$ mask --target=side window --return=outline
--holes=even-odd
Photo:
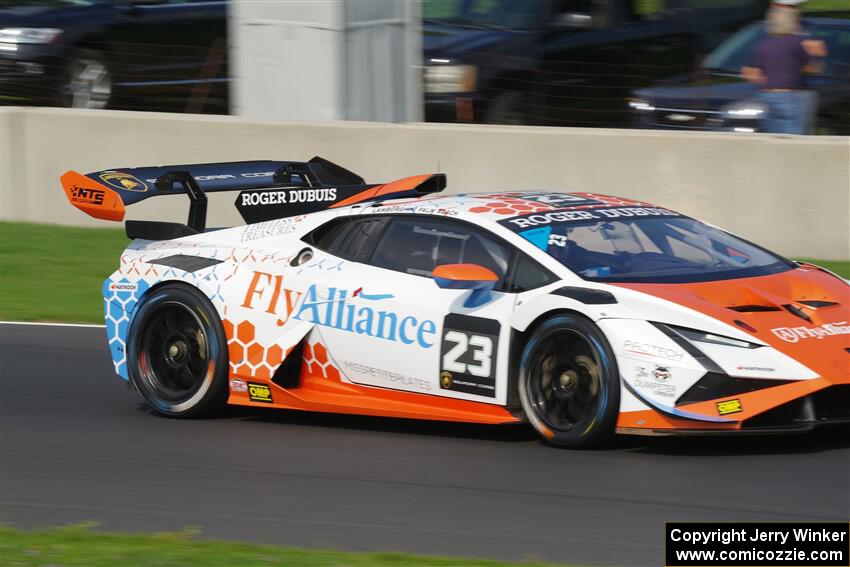
[[[526,291],[547,285],[557,280],[557,277],[548,270],[526,255],[520,253],[509,282],[508,291],[513,292],[521,292]]]
[[[314,230],[305,237],[304,241],[313,245],[317,248],[339,257],[359,262],[365,261],[368,257],[376,240],[387,222],[387,218],[375,217],[359,218],[345,217],[332,220]]]
[[[445,264],[470,263],[481,265],[491,270],[498,275],[503,283],[507,273],[512,251],[509,247],[473,228],[460,223],[427,219],[410,218],[393,220],[383,235],[375,250],[369,263],[377,267],[419,276],[429,277],[435,267]]]

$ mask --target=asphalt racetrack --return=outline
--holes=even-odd
[[[545,447],[530,429],[519,425],[503,428],[273,411],[232,410],[223,418],[195,421],[156,418],[112,371],[103,329],[0,325],[0,521],[26,527],[96,521],[106,530],[163,531],[199,526],[203,537],[350,550],[382,550],[514,560],[537,559],[585,564],[662,565],[664,521],[848,521],[850,506],[850,429],[826,429],[802,436],[709,439],[623,438],[607,450],[578,452]]]

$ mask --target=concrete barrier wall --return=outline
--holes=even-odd
[[[850,259],[850,138],[553,128],[369,123],[308,123],[252,121],[239,118],[165,114],[13,108],[0,108],[0,219],[88,226],[106,226],[69,206],[61,192],[58,177],[69,168],[84,172],[109,168],[255,159],[306,159],[319,154],[361,174],[370,182],[386,181],[416,173],[447,172],[451,191],[493,191],[523,189],[562,189],[597,192],[642,199],[703,219],[788,256],[833,259]],[[129,209],[127,217],[183,221],[188,207],[183,196],[151,199]],[[241,223],[232,206],[236,193],[211,197],[210,226]]]

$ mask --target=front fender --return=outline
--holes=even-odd
[[[525,332],[534,321],[549,313],[561,311],[570,311],[578,313],[595,322],[608,316],[606,309],[610,309],[610,305],[587,303],[576,298],[555,294],[559,289],[563,289],[562,285],[546,292],[535,295],[526,299],[520,296],[511,321],[511,327],[520,332]]]

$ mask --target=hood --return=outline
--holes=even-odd
[[[850,286],[839,278],[814,266],[805,265],[784,273],[759,277],[688,284],[612,284],[664,299],[707,315],[742,331],[769,345],[806,366],[833,384],[850,384]]]
[[[432,57],[451,58],[461,57],[467,53],[485,50],[492,51],[494,47],[509,42],[518,36],[528,32],[523,32],[512,30],[457,26],[445,24],[428,23],[424,26],[423,35],[423,50],[426,58]]]
[[[89,29],[111,14],[114,9],[113,3],[108,0],[91,0],[87,2],[73,2],[69,0],[31,0],[11,5],[0,6],[0,27],[34,27],[67,29],[74,27],[85,27]]]
[[[646,99],[658,107],[690,109],[708,109],[717,110],[730,103],[755,96],[758,92],[758,87],[748,82],[715,82],[707,84],[693,84],[685,86],[671,87],[652,87],[634,91],[635,96]]]

